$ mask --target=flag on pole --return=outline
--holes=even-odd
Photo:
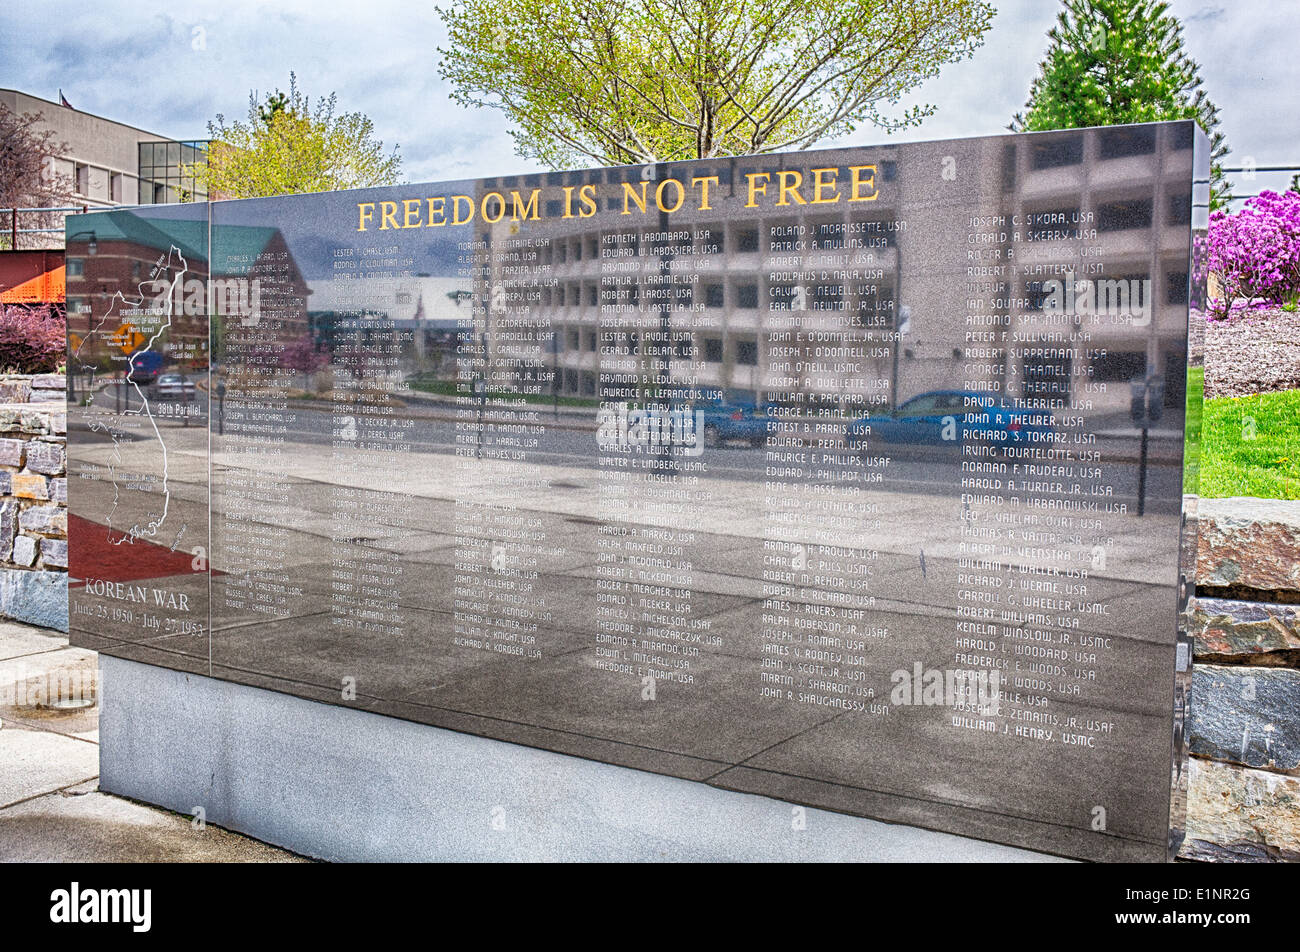
[[[60,88],[59,95],[60,105],[70,109],[74,108],[68,100],[64,96]]]

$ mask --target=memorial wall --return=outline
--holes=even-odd
[[[1201,371],[1188,356],[1188,321],[1205,294],[1192,250],[1207,217],[1208,149],[1195,125],[1183,122],[592,170],[97,213],[69,218],[69,477],[72,643],[127,659],[789,801],[1095,860],[1163,860],[1179,835],[1186,782],[1181,734],[1191,653],[1180,628],[1194,527]]]

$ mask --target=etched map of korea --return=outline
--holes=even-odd
[[[114,545],[144,539],[165,544],[174,532],[178,542],[185,526],[167,526],[171,502],[168,448],[157,419],[157,408],[151,400],[149,384],[159,371],[140,355],[164,352],[178,309],[183,307],[188,264],[180,249],[173,244],[165,255],[160,255],[146,279],[137,285],[137,296],[114,293],[104,313],[74,350],[73,359],[91,375],[88,403],[103,412],[89,416],[89,430],[107,435],[113,442],[113,453],[107,464],[113,488],[112,503],[104,518]],[[100,360],[106,352],[112,369],[106,374]],[[124,493],[133,491],[132,506],[125,506]]]

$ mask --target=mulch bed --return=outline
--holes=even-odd
[[[1279,309],[1242,312],[1222,321],[1207,321],[1205,333],[1205,398],[1246,395],[1256,393],[1300,388],[1300,312],[1290,313]]]

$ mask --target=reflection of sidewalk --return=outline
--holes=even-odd
[[[196,830],[191,818],[98,791],[99,755],[97,654],[68,646],[67,638],[44,630],[0,620],[0,859],[11,862],[302,861],[299,856],[213,826]]]

